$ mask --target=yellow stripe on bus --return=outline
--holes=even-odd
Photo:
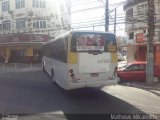
[[[78,62],[78,53],[69,52],[68,59],[68,64],[77,64]]]
[[[78,53],[74,52],[71,52],[70,49],[68,49],[68,64],[78,64]],[[69,34],[68,39],[68,44],[69,42],[68,47],[68,48],[72,48],[71,47],[71,42],[72,34]]]
[[[112,63],[116,63],[118,61],[118,57],[117,52],[113,52],[115,53],[111,53],[111,61]]]

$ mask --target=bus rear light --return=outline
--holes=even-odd
[[[69,72],[68,70],[69,73],[68,72],[69,76],[70,80],[73,82],[77,82],[77,80],[74,74],[73,69],[69,69]]]
[[[115,80],[117,77],[117,71],[115,70],[112,76],[113,77],[108,77],[108,80]]]
[[[70,77],[74,77],[74,73],[70,73]]]
[[[69,73],[73,73],[73,69],[69,69]]]
[[[118,67],[115,67],[114,73],[113,73],[112,77],[108,77],[108,80],[115,80],[117,77],[117,71]]]

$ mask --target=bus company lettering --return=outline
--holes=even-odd
[[[110,63],[110,60],[108,59],[101,59],[100,61],[99,59],[97,63]]]

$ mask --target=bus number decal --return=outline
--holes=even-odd
[[[110,60],[108,59],[101,59],[100,61],[99,59],[97,63],[110,63]]]

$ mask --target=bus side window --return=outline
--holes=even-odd
[[[68,36],[64,38],[64,62],[67,62],[67,58],[68,48]]]

